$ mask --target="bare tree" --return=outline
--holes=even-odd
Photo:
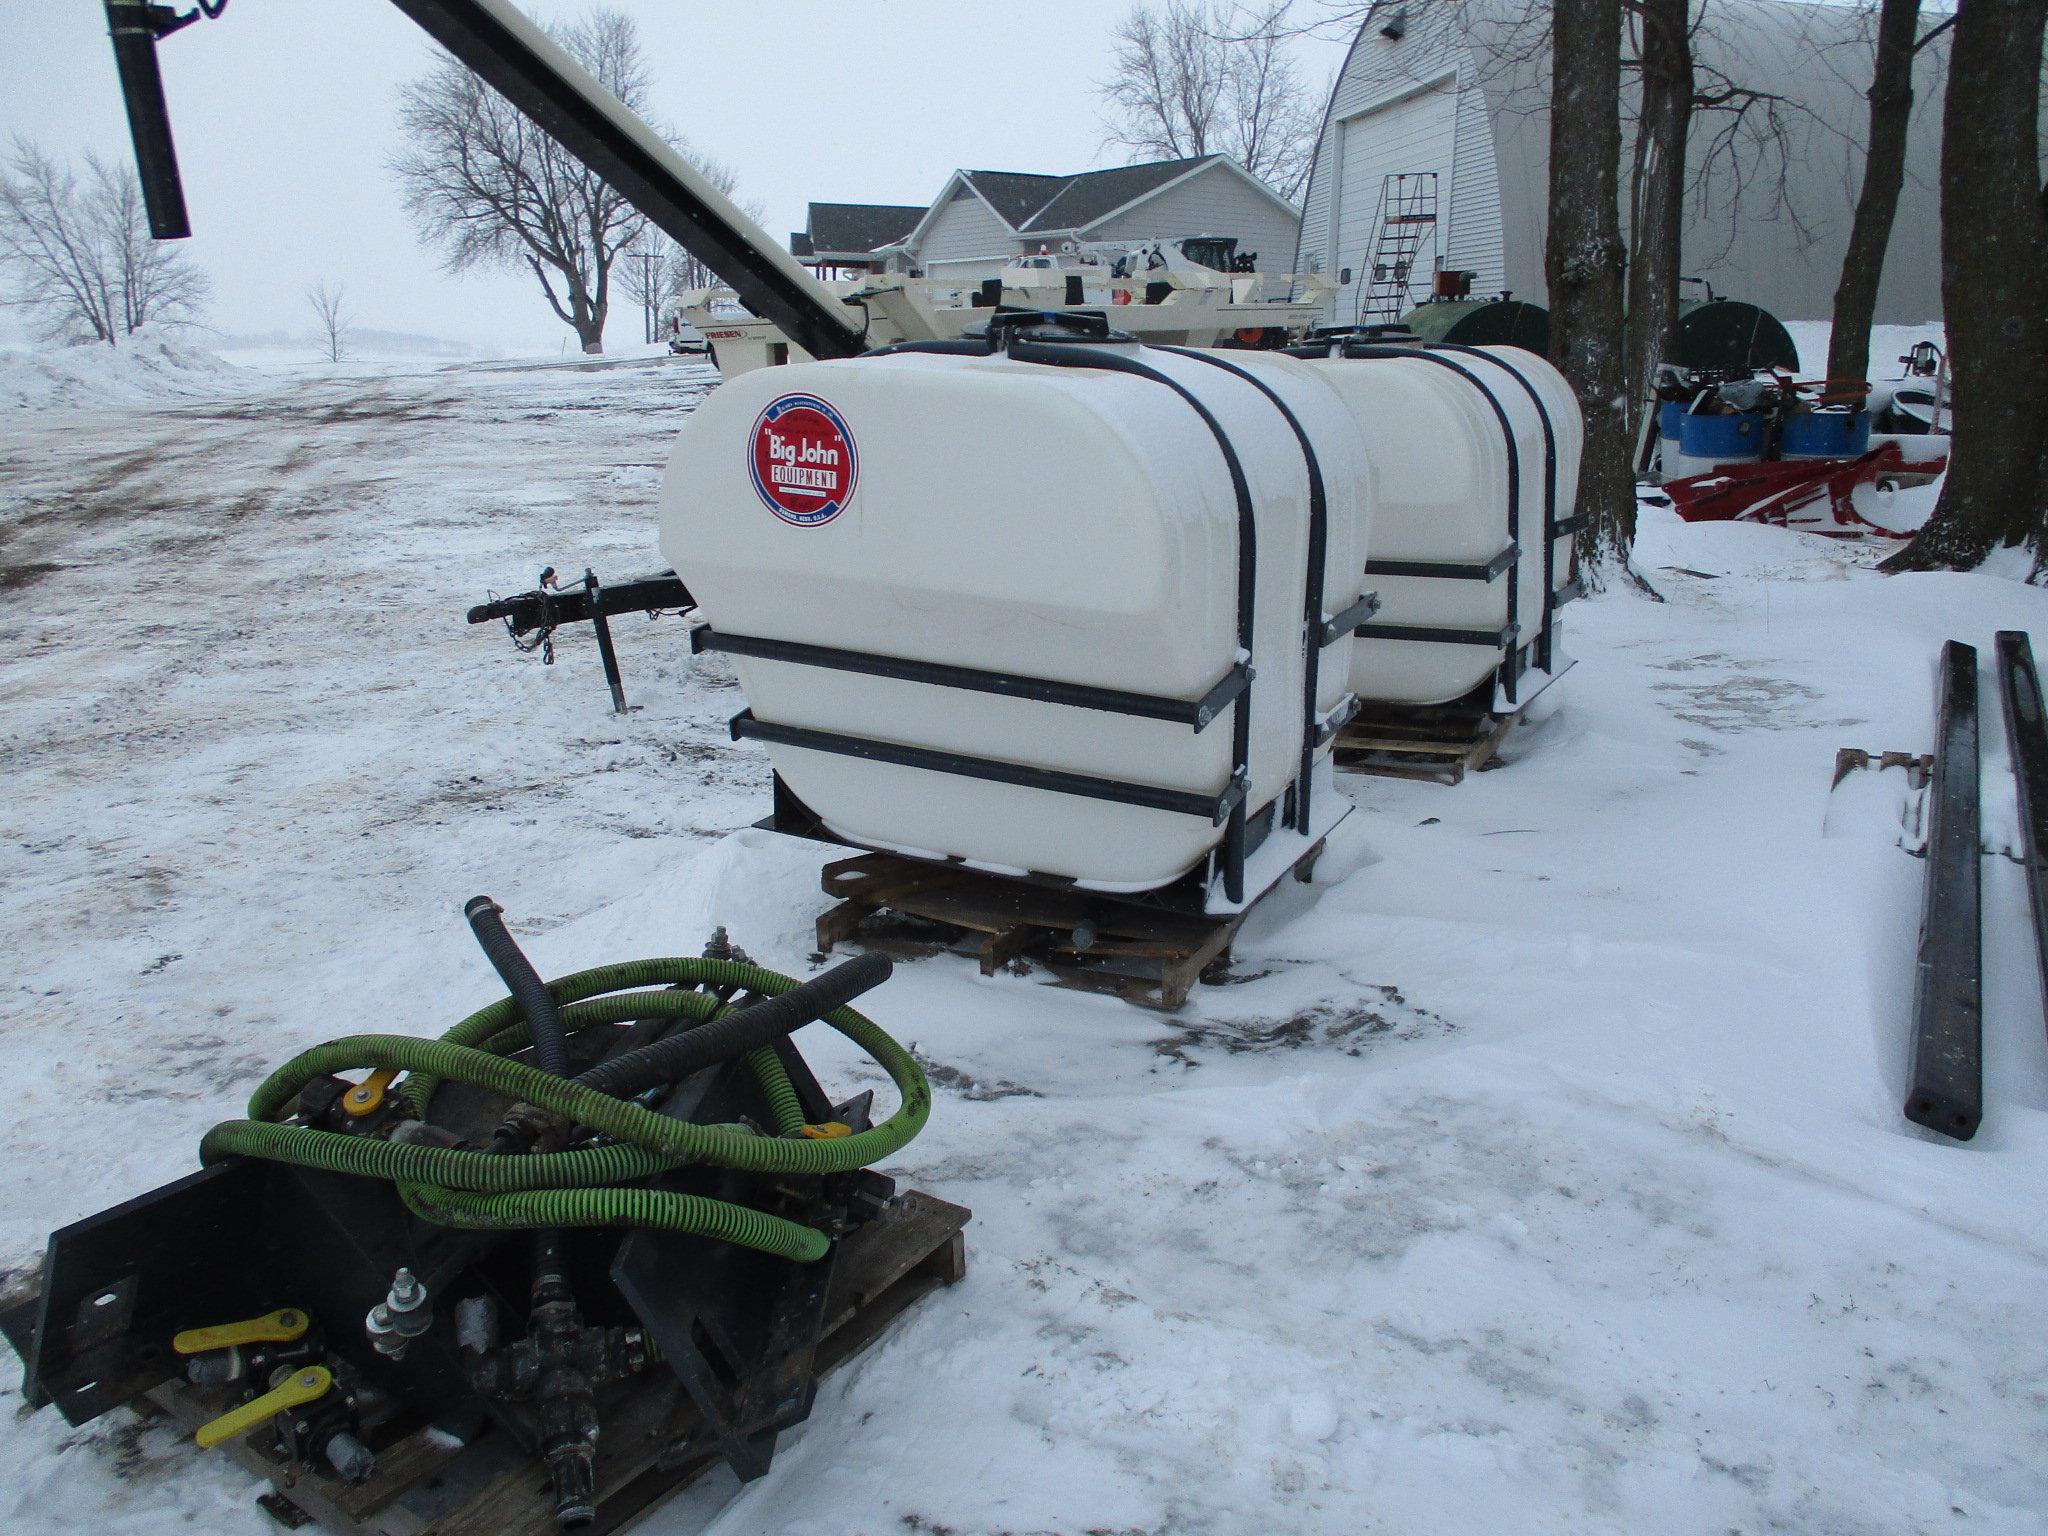
[[[1307,87],[1287,46],[1298,29],[1283,26],[1289,0],[1268,0],[1248,6],[1215,0],[1149,0],[1134,7],[1115,28],[1116,49],[1111,77],[1100,86],[1112,142],[1140,156],[1173,159],[1226,154],[1291,201],[1298,200],[1311,163],[1324,93]]]
[[[2001,545],[2032,548],[2036,580],[2048,566],[2048,383],[2041,360],[2048,357],[2048,191],[2040,183],[2040,84],[2048,0],[1963,0],[1956,12],[1944,110],[1940,175],[1942,206],[1942,293],[1954,384],[1954,429],[1952,461],[1934,513],[1912,543],[1885,564],[1892,570],[1969,569]]]
[[[344,285],[337,283],[331,291],[324,279],[305,291],[306,302],[315,310],[330,362],[341,361],[352,321],[344,307]]]
[[[574,330],[586,354],[602,352],[614,261],[641,233],[645,221],[621,196],[466,68],[445,56],[426,75],[402,87],[400,120],[408,145],[392,164],[422,239],[441,248],[449,270],[522,263],[534,273],[554,313]],[[649,83],[635,23],[617,10],[598,8],[573,25],[549,27],[553,39],[628,107],[644,116]]]
[[[1632,153],[1630,245],[1627,300],[1629,339],[1628,393],[1632,410],[1641,408],[1649,395],[1657,364],[1675,359],[1687,180],[1687,153],[1691,121],[1697,104],[1689,0],[1636,0],[1631,7],[1639,34],[1640,102]]]
[[[1916,53],[1948,26],[1946,22],[1917,40],[1921,0],[1881,0],[1877,23],[1872,81],[1867,94],[1869,104],[1868,133],[1861,185],[1833,305],[1827,376],[1831,379],[1865,380],[1869,370],[1869,340],[1884,262],[1905,177],[1908,137],[1913,101],[1912,77]]]
[[[1553,7],[1549,210],[1546,267],[1551,307],[1551,356],[1573,388],[1586,420],[1577,512],[1584,518],[1576,537],[1582,576],[1597,591],[1610,564],[1625,568],[1635,532],[1635,491],[1627,424],[1623,288],[1626,255],[1619,231],[1618,194],[1620,146],[1621,0],[1557,0]]]
[[[205,275],[181,248],[150,239],[137,179],[128,168],[113,168],[88,153],[84,180],[28,139],[16,137],[0,172],[0,268],[12,281],[7,301],[31,311],[47,339],[115,344],[147,323],[177,325],[195,320],[211,287]]]

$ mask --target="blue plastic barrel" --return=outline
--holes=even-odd
[[[1680,425],[1680,451],[1687,458],[1719,463],[1755,461],[1762,456],[1765,421],[1761,412],[1745,412],[1719,415],[1686,414]]]
[[[1819,410],[1788,415],[1784,420],[1781,443],[1782,457],[1786,459],[1851,458],[1859,456],[1868,450],[1871,430],[1870,414],[1866,411]]]
[[[1659,418],[1659,436],[1665,440],[1677,441],[1681,435],[1681,428],[1687,412],[1686,402],[1678,401],[1665,401],[1660,403]]]

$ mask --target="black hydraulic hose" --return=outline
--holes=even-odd
[[[511,994],[530,1031],[535,1065],[553,1076],[566,1078],[570,1075],[565,1036],[557,1007],[545,983],[510,935],[503,921],[502,908],[488,895],[479,895],[468,902],[463,910],[479,944]]]
[[[893,967],[886,955],[866,954],[847,961],[784,994],[750,1003],[705,1024],[671,1035],[635,1051],[606,1060],[577,1077],[577,1083],[616,1098],[629,1099],[655,1085],[677,1081],[702,1068],[763,1046],[845,1005],[887,979]]]
[[[993,349],[987,340],[956,339],[898,342],[871,349],[864,357],[871,358],[898,355],[939,355],[990,356]]]
[[[465,904],[464,913],[481,948],[515,1000],[530,1032],[535,1066],[555,1077],[569,1077],[566,1037],[555,1002],[544,981],[512,937],[503,921],[502,908],[489,895],[478,895]],[[535,1288],[553,1287],[567,1293],[562,1271],[559,1230],[539,1227],[533,1236],[533,1271]],[[525,1151],[527,1136],[509,1123],[498,1132],[493,1149],[507,1154]]]

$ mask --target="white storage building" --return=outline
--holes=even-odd
[[[933,277],[971,282],[997,274],[1009,260],[1066,242],[1132,241],[1198,235],[1235,237],[1240,253],[1255,253],[1257,271],[1289,272],[1297,243],[1300,216],[1294,206],[1227,156],[1211,155],[1063,175],[984,170],[957,170],[906,234],[887,244],[863,249],[872,270],[919,270]]]
[[[1434,185],[1434,217],[1422,233],[1411,280],[1417,299],[1427,294],[1433,267],[1473,271],[1475,293],[1501,291],[1543,301],[1549,147],[1547,6],[1502,0],[1379,0],[1366,15],[1335,84],[1305,198],[1296,270],[1350,275],[1332,303],[1332,320],[1352,321],[1370,294],[1370,268],[1386,178],[1408,175],[1407,191]],[[1874,41],[1873,9],[1782,0],[1708,0],[1693,44],[1702,90],[1728,82],[1782,99],[1753,107],[1744,125],[1719,112],[1695,116],[1689,158],[1695,181],[1685,238],[1683,271],[1791,321],[1828,318],[1859,184]],[[1940,319],[1937,163],[1946,37],[1919,54],[1907,174],[1878,298],[1879,323],[1915,324]],[[1627,226],[1629,102],[1625,101],[1622,217]],[[1715,138],[1732,132],[1735,152],[1708,155]]]

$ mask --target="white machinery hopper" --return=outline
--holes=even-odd
[[[1499,682],[1486,707],[1513,707],[1531,695],[1527,672],[1555,676],[1564,663],[1556,648],[1556,609],[1572,595],[1571,540],[1584,423],[1568,384],[1546,360],[1519,348],[1350,342],[1315,360],[1351,406],[1378,472],[1378,497],[1368,578],[1383,606],[1361,632],[1352,660],[1352,688],[1368,704],[1426,705],[1450,702]]]
[[[1210,861],[1209,910],[1243,906],[1346,809],[1328,785],[1327,742],[1347,695],[1371,504],[1372,468],[1352,415],[1317,366],[1271,355],[1199,353],[1021,335],[990,356],[950,342],[743,375],[718,389],[682,428],[663,486],[661,544],[710,621],[694,643],[730,654],[749,705],[734,734],[764,741],[779,779],[835,836],[857,845],[1126,892],[1166,886]]]

